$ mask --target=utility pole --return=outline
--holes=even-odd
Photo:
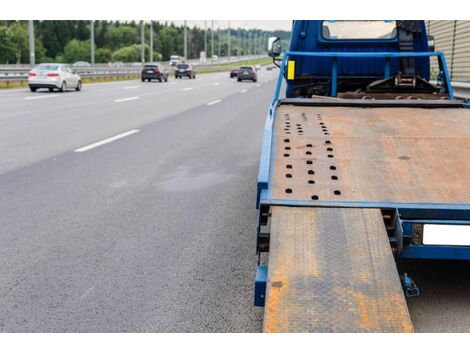
[[[33,20],[29,20],[28,23],[29,44],[29,54],[30,58],[29,60],[31,65],[34,65],[35,63],[35,46],[34,29],[34,25]]]
[[[184,24],[184,57],[186,61],[187,59],[187,24],[185,19]]]
[[[231,37],[230,22],[228,22],[228,61],[230,64],[231,60]]]
[[[204,24],[204,29],[205,27],[204,34],[204,50],[206,54],[206,58],[207,56],[207,22],[205,19]]]
[[[211,60],[214,55],[214,20],[212,20],[211,23]]]
[[[151,20],[149,25],[150,29],[150,34],[149,32],[150,38],[150,51],[149,56],[150,54],[149,61],[152,62],[153,62],[153,25]]]
[[[90,34],[91,32],[90,38],[91,56],[91,64],[94,65],[95,63],[95,35],[94,22],[95,21],[91,20],[90,29]]]
[[[220,61],[221,53],[221,48],[220,33],[220,28],[219,27],[217,31],[217,35],[218,51],[218,55]]]
[[[142,64],[145,64],[145,46],[144,48],[145,40],[145,24],[143,20],[141,22],[141,60]]]

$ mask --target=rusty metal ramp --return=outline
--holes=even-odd
[[[264,322],[264,332],[412,332],[413,328],[403,293],[380,210],[375,209],[293,207],[272,206],[269,266]]]

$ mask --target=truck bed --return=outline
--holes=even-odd
[[[470,110],[456,108],[386,107],[312,106],[279,105],[274,123],[272,161],[270,174],[269,191],[271,201],[300,201],[313,203],[358,204],[402,203],[413,204],[461,204],[470,203],[470,188],[467,183],[470,172],[470,154],[463,151],[470,150]]]
[[[322,99],[287,99],[279,101],[271,111],[266,124],[258,185],[260,212],[258,236],[260,242],[269,234],[269,262],[267,272],[264,326],[265,332],[412,332],[412,326],[392,252],[409,257],[422,257],[424,248],[429,258],[456,258],[456,249],[422,245],[408,233],[405,249],[402,222],[413,221],[451,223],[455,219],[469,222],[470,216],[470,188],[467,184],[470,171],[470,118],[470,111],[455,101],[368,101],[326,98]]]

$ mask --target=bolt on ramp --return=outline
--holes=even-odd
[[[269,266],[264,322],[264,332],[414,332],[389,242],[380,209],[293,207],[272,206]]]

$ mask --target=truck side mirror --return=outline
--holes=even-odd
[[[281,46],[281,42],[279,37],[270,37],[268,40],[268,54],[269,56],[274,58],[280,55],[282,50]]]
[[[435,41],[434,36],[430,35],[428,37],[428,48],[429,52],[434,52],[435,50]]]

